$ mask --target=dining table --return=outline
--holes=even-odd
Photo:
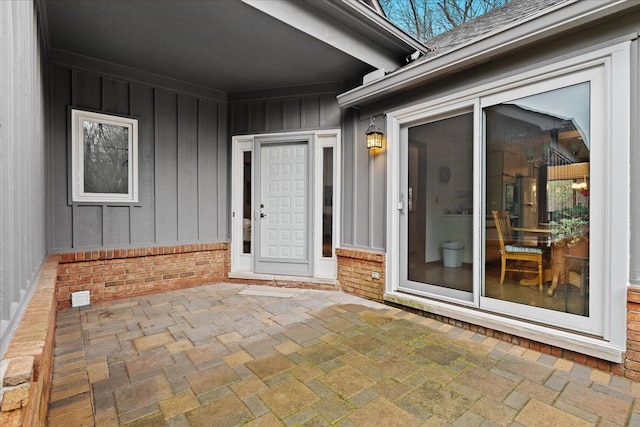
[[[543,225],[542,227],[511,227],[512,231],[533,234],[540,240],[541,237],[546,242],[545,245],[551,245],[551,228]],[[545,268],[543,271],[543,283],[550,281],[552,282],[552,286],[548,291],[548,295],[552,296],[558,283],[560,272],[555,272],[550,268]],[[524,278],[520,280],[520,285],[525,286],[538,286],[538,277],[528,279]]]

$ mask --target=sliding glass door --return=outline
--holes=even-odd
[[[402,261],[400,265],[401,287],[411,292],[426,295],[434,294],[439,296],[458,300],[471,301],[473,296],[473,175],[473,113],[471,109],[425,118],[402,128],[403,142],[401,149],[401,186],[402,208],[400,216],[401,237],[400,246]]]
[[[592,229],[593,218],[599,216],[603,203],[601,164],[591,160],[601,160],[604,156],[602,68],[596,68],[481,99],[484,128],[485,229],[484,250],[484,277],[481,306],[510,314],[597,334],[603,333],[603,282],[594,278],[601,277],[602,267],[591,262],[598,248],[592,244],[599,237]]]
[[[603,237],[591,226],[602,214],[603,165],[592,160],[603,159],[605,154],[602,118],[604,114],[603,66],[522,86],[510,90],[470,99],[447,108],[427,109],[399,123],[397,224],[398,228],[398,291],[473,306],[488,311],[596,335],[603,333],[603,267],[590,261],[597,256],[604,256],[602,246],[593,243]]]

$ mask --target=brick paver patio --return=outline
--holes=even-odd
[[[578,364],[502,342],[486,336],[343,293],[224,284],[219,284],[65,310],[58,313],[49,426],[264,426],[295,425],[322,426],[418,426],[445,425],[478,426],[597,426],[640,425],[640,384]]]

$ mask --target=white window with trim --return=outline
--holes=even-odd
[[[71,109],[72,187],[72,202],[107,203],[138,203],[138,123],[137,119],[93,112]]]
[[[629,180],[630,56],[629,43],[623,43],[430,102],[388,114],[389,166],[387,298],[396,302],[418,302],[435,312],[617,362],[623,359],[625,336],[625,290],[628,283]]]

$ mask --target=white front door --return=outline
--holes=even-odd
[[[261,273],[312,276],[312,220],[311,216],[313,199],[311,190],[312,186],[310,169],[312,148],[312,138],[308,136],[296,136],[294,140],[270,137],[256,138],[254,148],[256,159],[256,184],[254,196],[254,208],[255,240],[254,272]]]

